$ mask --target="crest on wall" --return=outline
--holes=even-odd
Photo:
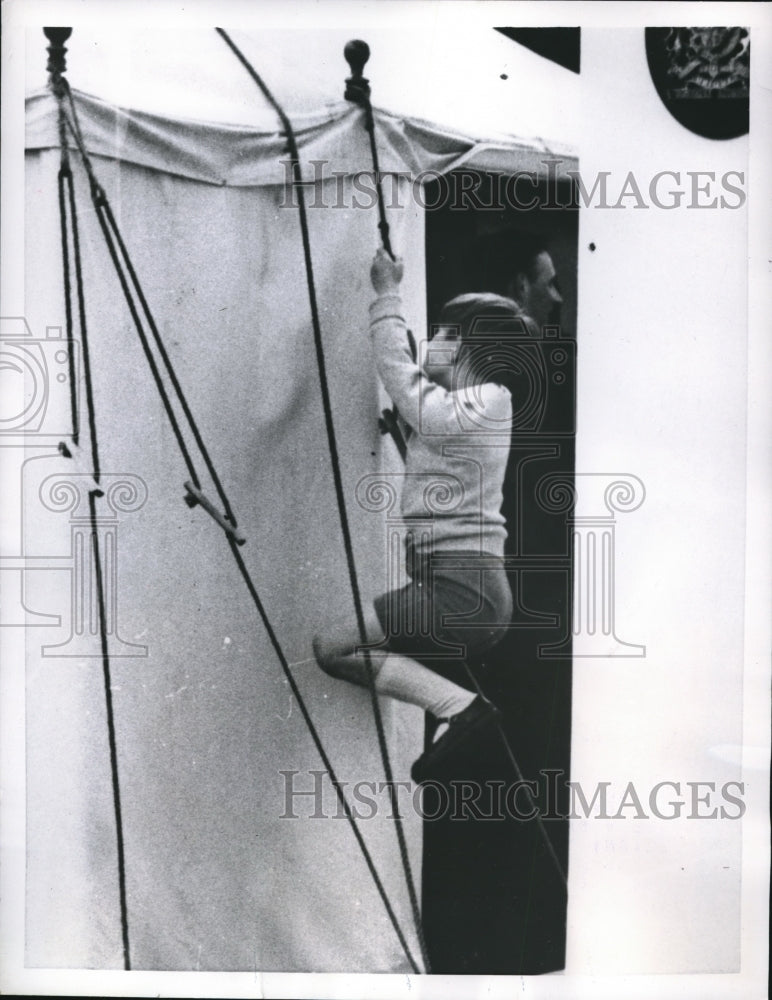
[[[672,27],[646,29],[646,49],[649,68],[655,87],[664,105],[677,121],[694,133],[711,139],[730,139],[747,133],[749,123],[750,38],[748,29],[740,27]]]

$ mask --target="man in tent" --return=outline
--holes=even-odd
[[[558,325],[560,318],[560,310],[563,300],[559,288],[556,270],[545,241],[536,236],[507,230],[486,239],[483,252],[477,259],[484,261],[477,284],[486,285],[486,289],[515,299],[526,314],[534,319],[539,329],[548,324]]]

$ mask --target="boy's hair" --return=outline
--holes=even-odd
[[[457,328],[461,344],[456,360],[466,360],[471,376],[477,380],[507,384],[507,376],[511,374],[511,365],[507,365],[507,341],[532,337],[538,333],[533,320],[526,316],[519,305],[513,299],[492,293],[467,293],[455,297],[444,305],[430,331],[430,338],[442,327]]]

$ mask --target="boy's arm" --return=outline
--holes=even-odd
[[[378,372],[387,391],[408,424],[418,433],[431,436],[454,435],[476,428],[481,431],[496,432],[506,430],[502,425],[510,413],[510,395],[507,391],[491,383],[468,392],[451,392],[429,379],[413,358],[409,345],[401,298],[395,290],[380,294],[370,308],[370,326]]]
[[[404,419],[414,430],[424,433],[457,433],[459,429],[455,405],[450,393],[441,386],[431,381],[413,358],[410,350],[401,298],[397,292],[389,292],[379,296],[370,307],[370,328],[378,373],[388,393]]]

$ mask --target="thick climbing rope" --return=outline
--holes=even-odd
[[[191,432],[197,444],[220,496],[229,521],[236,525],[229,502],[206,449],[201,435],[156,325],[105,193],[97,179],[81,132],[75,102],[67,81],[62,78],[70,112],[66,119],[69,130],[79,151],[90,185],[91,197],[110,257],[126,300],[155,384],[192,481],[199,487],[200,481],[149,342],[134,295],[138,298],[147,323]],[[315,745],[397,936],[413,971],[419,973],[421,969],[413,956],[369,851],[360,832],[340,781],[325,750],[290,667],[232,533],[226,532],[236,563]],[[393,794],[393,781],[389,791]]]
[[[369,46],[361,40],[352,40],[345,46],[344,55],[352,70],[352,76],[347,79],[344,97],[360,105],[364,112],[364,125],[369,137],[370,152],[375,182],[379,217],[378,227],[383,247],[391,258],[395,259],[390,240],[390,230],[386,216],[375,132],[375,125],[370,96],[369,82],[362,76],[363,67],[369,58],[370,53]]]
[[[347,511],[329,389],[316,293],[302,175],[296,138],[290,119],[253,66],[224,29],[217,27],[217,31],[253,80],[280,120],[286,140],[291,163],[293,181],[298,191],[298,207],[305,261],[309,300],[325,424],[337,503],[358,630],[363,647],[368,681],[380,752],[385,774],[410,904],[426,971],[430,970],[419,905],[401,818],[370,655],[366,645],[367,641],[362,599],[358,581]],[[388,231],[382,230],[388,240]]]
[[[394,259],[383,197],[375,131],[375,124],[368,80],[362,76],[364,66],[369,59],[370,51],[367,43],[354,39],[345,46],[344,54],[353,74],[346,82],[345,98],[359,105],[364,112],[364,125],[369,137],[370,150],[379,208],[379,229],[384,250]],[[511,744],[501,722],[497,720],[498,731],[517,781],[526,789],[530,803],[534,807],[529,785],[525,783]],[[567,887],[567,877],[542,820],[537,811],[536,816],[539,833],[563,885]],[[469,676],[480,697],[487,698],[465,659],[464,665]],[[396,408],[388,417],[396,422]],[[415,348],[412,344],[412,352],[415,360]],[[400,452],[404,460],[403,445]]]
[[[370,139],[370,158],[373,164],[373,176],[375,180],[375,189],[378,202],[378,229],[381,235],[381,242],[386,253],[394,260],[394,252],[391,247],[391,238],[389,234],[389,225],[386,215],[386,204],[383,197],[383,187],[381,183],[381,169],[378,163],[378,147],[375,140],[375,120],[373,116],[373,107],[370,101],[370,84],[362,75],[363,68],[370,56],[370,48],[366,42],[355,39],[347,43],[343,53],[351,69],[351,75],[346,81],[346,90],[344,96],[347,101],[353,101],[361,107],[365,115],[365,128]]]
[[[390,239],[390,227],[386,216],[375,130],[375,123],[371,101],[369,81],[363,77],[363,69],[370,55],[369,45],[362,40],[351,40],[345,45],[344,54],[353,74],[346,80],[345,99],[354,102],[363,109],[365,129],[368,133],[371,159],[378,206],[379,220],[378,225],[382,246],[392,260],[395,260]],[[380,432],[390,434],[403,461],[406,459],[406,438],[411,434],[411,429],[408,425],[401,426],[399,412],[396,404],[392,403],[392,409],[383,409],[379,422]],[[417,359],[417,349],[412,332],[408,329],[406,334],[413,361]]]
[[[516,758],[510,741],[499,717],[497,716],[496,723],[499,735],[512,768],[519,787],[524,789],[530,806],[534,809],[534,816],[540,836],[564,887],[567,888],[567,876],[545,827],[544,822],[538,811],[538,805],[534,798],[529,785],[525,780]],[[465,659],[463,664],[472,684],[481,698],[488,700],[486,695],[476,676]]]
[[[64,41],[70,32],[63,36],[60,28],[58,36],[47,34],[52,44],[49,48],[50,86],[58,101],[60,146],[60,168],[57,177],[63,261],[63,271],[71,395],[72,439],[74,446],[79,446],[79,417],[76,404],[77,394],[73,331],[71,275],[69,263],[69,242],[71,236],[78,306],[93,478],[96,485],[88,494],[91,545],[94,564],[102,666],[114,815],[115,819],[121,933],[124,969],[131,970],[124,841],[116,733],[112,694],[112,683],[106,622],[103,573],[97,524],[96,500],[104,496],[100,486],[101,475],[92,374],[81,259],[79,231],[72,173],[66,137],[66,119],[64,100],[66,83],[62,75],[64,64]]]

